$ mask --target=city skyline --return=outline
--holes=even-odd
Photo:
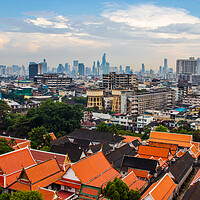
[[[72,60],[78,60],[87,66],[92,67],[94,61],[100,60],[104,52],[107,54],[107,60],[112,67],[122,65],[124,69],[126,66],[130,66],[135,71],[140,70],[143,62],[148,70],[151,68],[156,71],[163,62],[164,58],[168,58],[168,68],[175,69],[176,59],[187,58],[191,56],[199,57],[200,48],[199,41],[200,13],[198,12],[199,0],[195,0],[191,2],[185,1],[157,1],[152,3],[151,1],[137,0],[133,2],[129,0],[108,2],[103,0],[99,1],[66,1],[62,0],[58,1],[27,1],[21,0],[17,2],[13,1],[2,2],[0,11],[0,64],[5,65],[23,65],[28,66],[30,61],[41,62],[45,57],[50,67],[57,67],[59,63],[64,63],[68,62],[72,65]]]

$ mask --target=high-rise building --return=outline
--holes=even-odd
[[[77,73],[78,69],[78,60],[74,60],[73,63],[73,68]]]
[[[29,78],[32,78],[37,75],[43,74],[43,64],[40,63],[38,64],[34,62],[30,62],[29,67]]]
[[[140,72],[145,73],[145,66],[146,65],[142,64],[142,71]]]
[[[42,63],[41,61],[41,64],[43,64],[43,73],[47,73],[47,63],[45,58]]]
[[[167,59],[165,57],[164,62],[163,72],[165,75],[168,71],[168,68]]]
[[[83,63],[79,63],[78,66],[78,71],[79,75],[84,76],[85,74],[85,67]]]
[[[116,74],[115,72],[111,72],[108,74],[103,74],[103,88],[106,89],[110,90],[115,89],[121,88],[122,89],[126,89],[130,88],[133,89],[137,89],[138,85],[137,78],[135,74]]]
[[[95,71],[96,73],[95,68],[95,62],[94,60],[92,68],[92,72],[95,76],[96,75]]]
[[[65,70],[66,72],[70,72],[70,65],[67,63],[65,63]]]
[[[61,64],[60,63],[57,69],[57,73],[63,73],[65,70],[64,66]]]
[[[101,71],[100,64],[99,60],[97,60],[97,75],[101,75]]]
[[[160,66],[159,69],[158,73],[161,74],[162,74],[162,66]]]
[[[101,65],[102,69],[102,73],[104,74],[108,74],[110,70],[110,65],[107,61],[106,63],[106,55],[104,52],[102,59],[102,64]]]
[[[131,74],[130,66],[126,66],[125,72],[128,74]]]

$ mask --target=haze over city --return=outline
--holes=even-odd
[[[100,0],[73,1],[69,0],[49,1],[25,1],[23,0],[17,1],[12,0],[1,3],[0,22],[0,56],[1,64],[6,65],[10,65],[14,64],[27,66],[30,61],[40,62],[43,58],[47,58],[49,67],[57,67],[59,63],[63,63],[67,62],[71,64],[74,59],[84,62],[86,66],[91,67],[94,60],[100,59],[105,51],[107,54],[107,59],[111,66],[128,65],[135,71],[141,68],[142,63],[145,63],[147,69],[151,69],[158,70],[159,65],[163,65],[163,59],[167,57],[169,67],[174,68],[176,59],[183,58],[187,58],[190,56],[198,57],[200,50],[200,38],[199,34],[200,28],[199,0],[187,1],[147,1],[141,0],[132,1],[128,0],[122,1],[106,1]]]

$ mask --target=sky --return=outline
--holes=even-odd
[[[176,58],[200,57],[200,0],[178,0],[174,1],[170,0],[159,0],[155,1],[141,0],[117,0],[113,1],[95,0],[22,0],[0,0],[0,64],[8,66],[15,64],[28,66],[29,62],[41,62],[45,57],[49,67],[57,67],[59,63],[64,64],[67,62],[71,65],[73,60],[78,60],[91,68],[93,61],[101,60],[103,53],[106,53],[107,60],[112,67],[122,65],[124,69],[127,64],[135,71],[141,68],[143,62],[147,69],[153,68],[156,72],[160,66],[163,66],[164,58],[168,58],[168,66],[175,69]]]

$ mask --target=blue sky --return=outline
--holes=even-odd
[[[107,54],[107,60],[112,64],[110,66],[129,65],[135,70],[141,68],[141,64],[145,63],[146,67],[157,70],[160,65],[163,65],[163,59],[168,57],[169,66],[174,68],[176,59],[192,56],[198,57],[200,50],[200,0],[194,0],[190,1],[178,0],[174,1],[170,0],[151,1],[139,0],[110,1],[96,0],[47,0],[36,0],[32,1],[26,0],[2,0],[0,6],[0,64],[10,65],[15,64],[28,66],[29,61],[39,62],[45,57],[50,67],[57,67],[59,63],[69,62],[71,65],[73,59],[77,59],[88,66],[92,66],[93,61],[101,58],[105,51]]]

